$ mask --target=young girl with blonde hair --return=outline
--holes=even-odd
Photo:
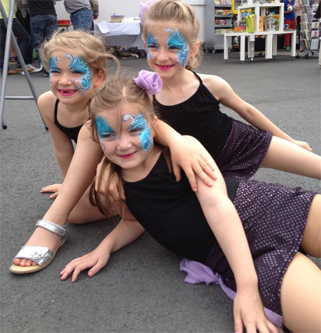
[[[223,174],[241,178],[249,178],[262,166],[319,179],[321,179],[321,157],[312,153],[309,145],[305,142],[294,140],[275,125],[257,109],[240,98],[226,81],[215,75],[198,74],[194,71],[200,63],[200,43],[197,39],[199,28],[199,23],[191,6],[180,0],[157,0],[151,4],[144,15],[143,36],[147,53],[147,61],[151,69],[160,75],[164,84],[160,93],[153,96],[154,106],[159,116],[181,134],[190,135],[198,139],[212,156]],[[220,111],[220,103],[230,108],[253,126],[247,125],[228,116]]]
[[[300,188],[290,189],[281,185],[229,178],[225,180],[230,201],[226,195],[223,178],[219,173],[215,187],[209,187],[200,182],[197,194],[193,192],[185,175],[179,183],[172,174],[169,155],[162,147],[155,145],[153,140],[158,123],[154,116],[152,105],[147,94],[150,90],[150,76],[141,73],[135,80],[110,80],[91,102],[93,137],[100,143],[105,156],[98,178],[98,192],[92,187],[96,203],[104,210],[108,204],[108,182],[117,174],[124,189],[126,198],[123,219],[95,250],[69,263],[61,272],[61,279],[65,281],[72,273],[72,282],[76,281],[81,271],[89,269],[88,276],[92,277],[106,265],[111,254],[138,238],[145,230],[168,250],[186,258],[181,264],[181,269],[187,272],[196,282],[213,280],[220,284],[225,293],[234,300],[234,320],[235,332],[243,332],[243,324],[248,332],[278,332],[283,323],[293,332],[320,332],[321,288],[321,273],[311,260],[298,252],[300,247],[309,255],[321,257],[320,236],[321,232],[320,215],[321,195]],[[211,202],[204,211],[198,200]],[[216,195],[218,187],[221,195]]]
[[[41,192],[55,192],[51,197],[56,199],[43,218],[36,223],[37,228],[27,242],[18,253],[13,262],[10,271],[17,274],[33,273],[46,267],[53,259],[57,251],[65,242],[67,230],[67,222],[80,224],[100,220],[104,220],[119,214],[118,203],[113,204],[109,211],[103,214],[89,203],[88,188],[96,173],[96,169],[102,157],[102,152],[100,146],[92,140],[87,126],[82,126],[89,118],[88,104],[92,95],[99,90],[106,77],[107,58],[113,59],[119,65],[118,60],[105,51],[104,45],[101,40],[87,33],[78,30],[54,35],[52,39],[44,45],[42,52],[42,58],[44,66],[50,73],[50,91],[43,94],[39,97],[38,103],[40,111],[48,127],[53,140],[55,154],[64,179],[63,185],[55,184],[44,187]],[[215,178],[211,167],[211,160],[203,147],[194,148],[177,133],[164,123],[166,133],[162,142],[170,147],[173,152],[173,157],[191,179],[191,183],[195,188],[195,181],[194,170],[205,182],[210,182],[206,173]],[[74,155],[74,149],[72,141],[77,142],[77,148]],[[174,154],[175,149],[179,154]]]

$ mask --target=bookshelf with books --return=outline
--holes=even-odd
[[[205,0],[205,42],[207,50],[215,52],[217,50],[224,50],[224,41],[223,36],[225,32],[231,32],[233,28],[233,19],[232,0]],[[231,45],[229,45],[229,49],[231,49]]]

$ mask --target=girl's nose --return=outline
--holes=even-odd
[[[117,141],[118,145],[118,149],[121,150],[125,150],[131,147],[131,141],[130,141],[128,136],[126,135],[123,135],[119,136]]]
[[[64,85],[68,85],[72,84],[72,78],[69,74],[65,73],[67,74],[62,75],[59,81],[59,83]]]
[[[158,54],[157,59],[161,61],[165,61],[169,59],[168,54],[168,50],[165,48],[161,48],[158,50]]]

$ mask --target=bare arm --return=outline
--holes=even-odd
[[[196,175],[208,186],[212,186],[212,180],[216,179],[213,170],[214,161],[210,155],[203,146],[199,142],[197,147],[196,147],[183,137],[171,127],[161,120],[157,120],[156,141],[163,145],[169,147],[171,154],[173,167],[173,171],[177,181],[181,180],[180,167],[182,167],[188,179],[193,190],[197,192],[197,187],[195,175]]]
[[[145,229],[135,220],[125,221],[122,219],[114,229],[98,246],[95,250],[79,258],[75,259],[68,264],[66,266],[60,273],[62,281],[63,280],[67,279],[69,275],[73,272],[71,281],[74,282],[77,280],[79,274],[85,269],[89,269],[88,276],[91,277],[98,273],[107,263],[110,257],[110,254],[117,251],[122,248],[131,243],[141,236]]]
[[[80,131],[78,137],[78,141],[74,156],[69,167],[69,169],[58,197],[51,206],[43,218],[58,223],[65,224],[70,213],[91,183],[96,173],[96,169],[103,156],[101,146],[92,140],[89,130],[85,124]]]
[[[54,122],[54,108],[56,97],[50,92],[46,92],[39,97],[38,102],[38,106],[41,114],[47,126],[52,137],[53,142],[54,146],[54,150],[56,158],[61,170],[63,178],[65,178],[68,169],[72,158],[74,153],[74,149],[71,140],[58,128]]]
[[[243,227],[237,212],[233,204],[228,198],[224,180],[220,173],[217,172],[217,179],[214,187],[205,186],[203,182],[198,180],[198,189],[197,196],[209,225],[212,230],[230,265],[235,277],[237,288],[237,294],[234,303],[235,332],[242,332],[243,323],[249,331],[253,326],[258,330],[268,327],[275,329],[274,325],[269,322],[265,316],[262,303],[258,289],[258,281],[256,272]]]
[[[252,125],[260,130],[264,131],[268,131],[275,135],[310,151],[311,149],[306,142],[298,141],[292,138],[284,132],[265,116],[256,108],[242,99],[235,93],[230,85],[226,81],[219,77],[215,76],[202,76],[205,86],[212,92],[219,102],[228,107],[236,112],[245,120]]]

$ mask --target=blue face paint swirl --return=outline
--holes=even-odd
[[[177,57],[177,63],[181,65],[183,68],[186,65],[188,60],[189,46],[184,36],[177,28],[174,30],[170,27],[169,27],[165,29],[165,31],[169,31],[171,32],[169,37],[167,41],[167,49],[176,49],[178,50]]]
[[[111,141],[117,139],[117,136],[106,120],[102,117],[101,116],[97,116],[96,119],[96,125],[99,138],[99,140],[104,151],[104,147],[103,142],[107,141]]]
[[[83,58],[77,56],[73,57],[70,53],[65,56],[69,59],[71,59],[71,64],[70,62],[69,68],[73,73],[78,74],[82,74],[81,80],[73,79],[72,78],[72,82],[75,83],[77,88],[85,94],[88,89],[90,88],[91,84],[92,74],[91,76],[91,71],[87,63]]]
[[[144,151],[145,151],[149,150],[152,144],[152,137],[150,127],[149,129],[147,121],[144,117],[140,110],[137,116],[138,117],[135,117],[129,114],[124,114],[122,117],[122,121],[126,122],[127,120],[132,119],[132,122],[129,128],[129,132],[139,132],[140,145]]]
[[[60,72],[60,70],[57,63],[62,59],[58,57],[50,57],[49,66],[50,67],[49,72],[50,72],[49,77],[49,82],[51,86],[51,77],[52,73],[57,72],[55,73]]]
[[[147,35],[146,42],[146,46],[147,54],[150,59],[154,58],[153,57],[152,53],[150,52],[150,48],[157,49],[159,48],[157,39],[153,34],[149,33]]]

